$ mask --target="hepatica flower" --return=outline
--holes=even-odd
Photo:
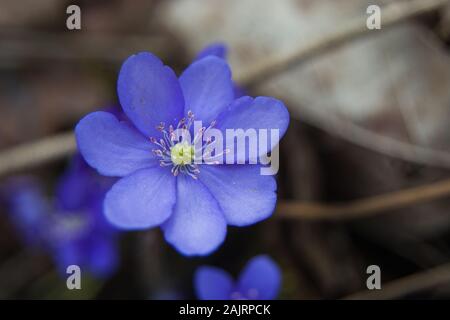
[[[7,185],[11,191],[8,201],[13,222],[18,229],[28,245],[36,245],[50,253],[53,257],[58,268],[63,275],[68,265],[75,265],[97,277],[105,277],[110,275],[115,269],[117,265],[117,248],[116,238],[117,230],[110,225],[103,216],[102,205],[105,194],[112,184],[111,178],[101,177],[93,170],[87,166],[80,156],[76,156],[73,160],[69,170],[63,175],[58,184],[55,198],[53,202],[43,195],[41,186],[34,180],[30,178],[17,178]]]
[[[199,52],[196,57],[196,61],[204,58],[208,56],[215,56],[219,58],[226,59],[228,54],[228,48],[222,43],[214,43],[209,45]],[[245,95],[245,91],[242,88],[235,84],[233,84],[234,95],[236,99]]]
[[[226,59],[228,51],[226,46],[222,43],[213,43],[207,46],[198,53],[195,59],[196,60],[200,60],[206,57],[211,56],[215,56],[219,58]]]
[[[195,159],[197,141],[202,144],[201,151],[213,141],[204,138],[213,130],[224,133],[229,129],[255,129],[278,130],[279,134],[274,145],[287,129],[289,116],[283,103],[273,98],[265,97],[252,98],[247,96],[236,99],[230,69],[225,60],[212,54],[206,54],[195,61],[177,78],[174,72],[151,53],[144,52],[129,57],[123,64],[118,77],[117,90],[121,106],[128,120],[122,121],[107,112],[94,112],[83,118],[76,127],[76,136],[79,149],[86,161],[102,175],[121,178],[106,195],[104,206],[105,215],[110,222],[120,228],[129,229],[143,229],[160,226],[167,241],[184,255],[204,255],[212,252],[225,240],[227,225],[247,226],[267,218],[273,213],[276,200],[276,183],[273,176],[260,175],[260,164],[249,165],[249,157],[241,153],[234,156],[248,164],[225,164],[217,160],[230,150],[209,154],[211,161],[198,163]],[[193,139],[184,139],[175,134],[180,128],[192,134]],[[203,124],[198,131],[195,127],[196,120]]]
[[[236,281],[225,271],[215,267],[205,266],[201,267],[196,271],[194,279],[194,285],[196,292],[198,298],[202,300],[271,300],[277,297],[281,281],[281,273],[275,262],[267,256],[261,255],[255,257],[250,260]]]

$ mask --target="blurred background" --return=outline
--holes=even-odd
[[[393,26],[384,26],[381,12],[382,28],[313,54],[283,72],[264,77],[247,88],[250,95],[274,96],[284,101],[291,113],[290,129],[280,145],[281,161],[278,178],[280,206],[272,218],[248,228],[229,228],[226,243],[210,256],[201,258],[184,258],[166,243],[158,229],[120,234],[118,270],[107,278],[83,277],[83,290],[67,290],[65,276],[60,276],[49,253],[24,242],[13,222],[7,204],[0,208],[0,298],[83,298],[137,298],[142,299],[193,298],[192,277],[197,266],[205,264],[220,266],[236,275],[251,256],[268,253],[282,268],[283,282],[279,299],[389,298],[450,298],[450,182],[434,189],[435,184],[450,178],[450,5],[441,5],[422,14],[417,14]],[[389,6],[395,3],[419,3],[408,0],[149,0],[122,1],[0,0],[0,149],[5,152],[15,146],[71,130],[83,115],[100,108],[117,105],[116,80],[121,63],[130,55],[140,51],[151,51],[178,72],[184,69],[201,49],[213,42],[224,42],[228,47],[228,58],[234,73],[245,78],[246,72],[269,61],[306,48],[355,21],[365,22],[367,5]],[[69,164],[70,155],[28,168],[2,174],[0,179],[7,190],[7,180],[17,174],[35,175],[51,199],[57,179]],[[345,208],[359,199],[391,194],[419,187],[400,205],[365,213],[354,208],[350,216]],[[373,263],[381,268],[382,291],[366,292],[367,267]],[[66,30],[66,7],[75,3],[81,7],[81,30]],[[306,214],[305,203],[320,209],[326,205],[329,215]],[[425,190],[429,193],[438,192],[440,196],[422,200]],[[284,213],[282,203],[289,207],[289,214]],[[435,1],[422,0],[423,5]]]

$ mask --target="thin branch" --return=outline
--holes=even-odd
[[[0,152],[0,176],[2,176],[16,172],[25,169],[30,169],[54,160],[60,159],[75,152],[76,148],[75,138],[73,132],[67,132],[33,142],[24,144]]]
[[[245,86],[250,86],[277,74],[289,68],[338,45],[360,36],[368,34],[377,34],[374,31],[370,32],[366,26],[366,14],[339,28],[327,36],[314,41],[295,52],[285,56],[275,57],[269,58],[249,70],[243,72],[236,75],[237,82]],[[0,153],[0,176],[26,169],[32,168],[44,163],[54,161],[69,155],[75,151],[75,146],[73,137],[71,133],[65,133],[35,142],[26,144],[6,150]],[[412,0],[408,1],[397,2],[386,6],[382,9],[383,17],[383,27],[385,28],[410,18],[436,10],[448,3],[450,0]]]
[[[281,218],[319,220],[341,220],[368,217],[379,213],[424,203],[441,198],[446,197],[450,195],[450,179],[443,181],[381,195],[339,204],[329,204],[307,203],[295,201],[284,201],[279,203],[276,210],[276,214]]]
[[[246,87],[252,87],[282,72],[290,69],[311,58],[316,57],[321,54],[357,38],[379,32],[368,29],[366,25],[367,15],[362,16],[348,22],[322,38],[314,39],[308,44],[294,52],[265,59],[251,67],[250,69],[236,75],[236,81]],[[381,9],[382,17],[382,28],[390,27],[411,18],[431,12],[432,12],[449,3],[449,0],[412,0],[408,1],[399,1],[385,6]]]
[[[45,261],[42,261],[33,259],[33,263],[30,263],[31,257],[36,258],[36,252],[27,248],[10,257],[0,265],[0,285],[1,289],[0,295],[0,299],[9,299],[14,297],[17,292],[26,287],[27,283],[29,282],[47,270],[48,266]]]
[[[313,112],[303,108],[301,116],[307,123],[327,133],[368,150],[397,159],[417,164],[446,169],[450,169],[450,152],[443,150],[435,149],[418,145],[403,141],[384,135],[377,133],[344,119],[337,114],[329,113],[325,115],[323,110],[327,110],[327,108],[317,106]],[[284,100],[287,105],[296,105],[288,101]],[[293,107],[292,113],[298,112]],[[310,105],[315,106],[311,102]]]
[[[440,285],[450,285],[450,263],[443,265],[404,277],[387,283],[381,286],[381,290],[367,290],[352,294],[342,299],[346,300],[391,299],[401,298],[407,295],[434,288]]]

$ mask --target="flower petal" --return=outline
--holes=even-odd
[[[157,226],[164,222],[172,213],[176,198],[175,193],[175,182],[176,180],[167,168],[155,167],[156,168],[142,169],[118,181],[107,194],[104,203],[104,211],[107,218],[112,224],[124,229],[143,229]]]
[[[223,212],[229,225],[244,226],[256,223],[267,218],[273,213],[277,199],[276,192],[276,182],[273,176],[259,174],[261,166],[255,165],[202,165],[199,177],[200,181],[207,187],[214,196]]]
[[[259,136],[262,132],[261,129],[265,129],[267,134],[267,149],[259,148],[257,143],[255,152],[259,158],[267,152],[272,150],[271,146],[276,146],[281,138],[286,132],[289,122],[289,114],[286,108],[282,102],[276,99],[268,97],[258,97],[254,99],[250,97],[246,96],[238,99],[228,106],[226,111],[221,114],[217,123],[217,128],[226,134],[226,129],[241,129],[245,131],[254,129]],[[236,161],[246,161],[249,159],[254,159],[254,156],[249,156],[249,145],[247,142],[246,153],[237,153],[235,144],[235,149]],[[272,130],[278,130],[278,137],[275,139],[271,139]]]
[[[279,268],[272,259],[265,255],[261,255],[255,257],[250,260],[243,271],[242,271],[238,281],[239,292],[246,296],[248,299],[265,300],[275,299],[278,293],[281,281],[281,273]]]
[[[221,269],[207,266],[203,266],[198,269],[195,274],[194,281],[194,285],[198,299],[205,300],[226,300],[230,299],[231,293],[234,285],[232,277],[228,273]]]
[[[168,67],[163,65],[162,61],[153,54],[146,52],[142,52],[128,58],[123,64],[119,74],[117,88],[120,102],[125,113],[138,129],[148,137],[152,136],[159,137],[160,134],[155,127],[161,122],[168,124],[175,124],[181,119],[183,112],[184,104],[183,95],[176,76],[172,70]]]
[[[190,110],[193,112],[197,120],[203,121],[203,125],[208,126],[210,122],[216,118],[234,98],[234,92],[230,69],[225,60],[212,56],[208,56],[191,64],[183,73],[180,77],[180,84],[184,93],[185,103],[185,113]]]
[[[188,176],[184,175],[180,175],[177,179],[177,200],[173,215],[167,221],[163,226],[164,233],[166,240],[179,250],[182,253],[186,255],[205,255],[211,253],[224,241],[226,233],[226,222],[220,209],[216,201],[204,185]]]
[[[194,60],[199,60],[211,55],[220,58],[225,59],[227,55],[227,47],[222,43],[214,43],[209,45],[203,49],[198,53],[196,59]]]
[[[68,169],[62,174],[58,181],[56,189],[56,198],[59,206],[64,210],[70,211],[82,209],[89,201],[89,195],[93,187],[93,180],[92,173],[95,171],[87,165],[80,154],[77,153],[72,159]]]
[[[54,249],[53,258],[57,267],[58,271],[61,275],[65,275],[68,267],[72,265],[77,265],[81,268],[85,267],[85,262],[82,250],[78,242],[73,241],[71,242],[67,242],[62,245],[62,244],[57,245]]]
[[[202,59],[208,56],[215,56],[222,59],[226,60],[228,52],[228,48],[222,43],[214,43],[210,45],[209,45],[199,52],[195,59],[195,61]],[[245,95],[245,90],[234,83],[233,84],[234,98],[236,99]]]
[[[88,115],[81,120],[76,127],[75,131],[78,145],[81,153],[88,164],[98,170],[99,173],[108,176],[125,176],[137,170],[158,165],[157,160],[151,152],[153,145],[139,132],[126,122],[119,122],[115,116],[106,112],[95,112]]]
[[[46,241],[48,218],[53,209],[47,201],[38,182],[34,178],[28,177],[14,177],[7,181],[2,188],[7,197],[6,201],[9,208],[10,216],[11,221],[19,232],[26,244],[32,246],[46,246]]]
[[[101,234],[99,235],[95,235],[90,237],[89,241],[84,249],[86,250],[88,267],[91,273],[99,277],[108,277],[117,269],[118,265],[118,259],[119,259],[117,251],[118,249],[116,241],[112,237],[105,234]]]

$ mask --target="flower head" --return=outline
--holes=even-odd
[[[213,43],[209,45],[203,49],[197,54],[196,59],[197,60],[203,59],[204,58],[208,56],[215,56],[222,59],[226,60],[227,58],[228,53],[228,49],[225,44],[219,42],[217,43]],[[234,96],[237,98],[244,96],[246,94],[245,90],[241,87],[233,83]]]
[[[225,44],[218,42],[216,43],[212,43],[207,46],[200,51],[197,55],[195,60],[200,60],[208,56],[215,56],[219,58],[225,59],[227,58],[228,50]]]
[[[194,285],[196,292],[198,298],[204,300],[268,300],[275,299],[278,294],[281,281],[281,273],[278,267],[272,259],[264,255],[260,255],[251,259],[241,273],[237,281],[234,281],[230,275],[225,271],[215,267],[205,266],[201,267],[196,271],[194,279]]]
[[[68,265],[77,265],[94,275],[100,277],[109,276],[115,269],[117,265],[116,230],[105,219],[102,211],[102,205],[105,194],[112,184],[111,178],[101,177],[85,164],[81,157],[78,155],[73,158],[70,168],[62,175],[57,187],[55,201],[50,201],[44,195],[38,182],[31,178],[17,178],[7,184],[10,190],[8,201],[13,222],[28,245],[36,245],[50,253],[53,257],[57,266],[61,273],[65,274]]]
[[[236,99],[229,66],[222,58],[209,54],[191,64],[179,78],[153,54],[144,52],[129,57],[123,64],[119,74],[117,88],[120,103],[128,120],[123,121],[106,112],[94,112],[83,118],[76,127],[76,136],[79,149],[86,161],[103,175],[121,177],[106,196],[104,206],[106,216],[112,224],[125,229],[143,229],[158,226],[162,227],[166,240],[186,255],[203,255],[212,252],[224,241],[227,225],[246,226],[267,218],[272,214],[276,200],[276,183],[273,177],[260,175],[260,165],[222,164],[218,159],[227,153],[226,149],[218,153],[209,153],[204,149],[213,142],[203,138],[213,131],[225,133],[227,129],[242,128],[275,129],[280,131],[277,143],[288,127],[289,114],[281,101],[267,97],[243,97]],[[200,151],[208,156],[209,163],[193,161],[194,146],[199,141],[201,145]],[[195,129],[195,120],[201,120],[204,125]],[[249,156],[242,155],[242,159],[248,162]],[[189,133],[193,139],[184,139]]]

